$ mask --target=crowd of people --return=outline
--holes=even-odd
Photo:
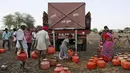
[[[27,55],[28,58],[30,58],[30,52],[34,50],[37,50],[39,52],[39,56],[43,55],[45,59],[45,52],[47,48],[51,45],[49,40],[49,36],[47,31],[46,31],[47,29],[43,27],[40,27],[33,29],[28,28],[26,25],[20,25],[22,26],[18,29],[14,28],[12,32],[10,32],[6,27],[2,35],[3,42],[3,46],[1,47],[5,48],[5,43],[7,42],[8,51],[9,50],[16,48],[14,49],[16,49],[15,53],[18,55],[21,51],[25,51]],[[22,64],[22,68],[24,68],[25,62],[25,60]],[[13,47],[11,49],[11,43]],[[12,43],[13,41],[13,45]],[[40,64],[40,61],[39,62]]]
[[[30,58],[30,52],[36,49],[37,51],[38,49],[39,59],[39,66],[40,64],[40,58],[44,58],[46,57],[45,52],[46,54],[46,50],[51,44],[49,40],[49,36],[46,28],[45,27],[41,27],[33,29],[28,28],[24,25],[21,25],[21,29],[20,27],[18,30],[14,28],[13,31],[14,32],[9,32],[7,28],[5,28],[5,29],[2,36],[3,40],[3,48],[5,48],[5,44],[7,41],[8,45],[7,46],[9,51],[11,49],[10,44],[10,38],[12,39],[13,43],[13,45],[15,46],[16,52],[14,53],[18,53],[18,51],[25,51],[27,55],[28,58]],[[101,56],[105,61],[110,62],[111,62],[111,60],[113,56],[113,49],[114,45],[112,31],[111,32],[107,26],[105,26],[103,31],[101,35],[101,40],[103,44],[103,46],[101,52]],[[68,58],[68,53],[69,43],[69,39],[72,37],[68,36],[65,36],[67,37],[63,40],[61,45],[59,46],[60,50],[59,55],[59,59],[63,60],[64,59]],[[26,62],[23,62],[23,68],[25,63]],[[79,49],[81,47],[80,45]],[[82,44],[82,41],[81,42]]]
[[[16,51],[14,52],[18,55],[21,51],[25,51],[27,55],[28,58],[30,58],[30,52],[36,50],[38,50],[39,58],[39,62],[38,62],[40,66],[41,57],[42,59],[45,58],[46,58],[46,51],[49,46],[51,46],[51,45],[48,33],[47,31],[48,29],[46,26],[40,27],[33,29],[28,28],[26,25],[20,25],[22,26],[18,29],[14,28],[12,32],[8,31],[8,30],[6,27],[3,33],[3,37],[2,35],[3,41],[3,48],[5,48],[5,44],[7,41],[8,50],[9,50],[12,48],[10,47],[11,45],[15,47],[12,47],[13,50],[15,48]],[[59,45],[60,50],[59,55],[59,59],[64,60],[62,59],[66,59],[70,58],[68,56],[68,50],[70,47],[70,39],[73,37],[70,35],[65,36],[65,39],[62,41],[60,47]],[[25,63],[26,62],[23,62],[23,67]],[[13,42],[13,44],[9,44],[11,43]]]

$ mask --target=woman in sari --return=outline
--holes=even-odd
[[[103,41],[103,48],[101,52],[101,56],[105,61],[110,62],[113,56],[113,46],[114,46],[112,33],[110,32],[107,26],[104,27],[105,29],[102,35]]]
[[[66,37],[63,41],[59,48],[60,48],[59,59],[63,60],[61,59],[67,59],[68,58],[68,54],[69,42],[69,37],[67,35]]]

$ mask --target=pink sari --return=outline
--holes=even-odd
[[[27,43],[31,43],[32,41],[32,35],[31,31],[25,31],[25,36]]]
[[[101,57],[106,61],[110,62],[113,56],[113,50],[114,42],[113,44],[112,37],[113,37],[111,33],[107,32],[105,35],[108,37],[106,38],[109,39],[108,38],[112,40],[109,40],[105,40],[104,45],[103,43],[103,48],[101,52]]]

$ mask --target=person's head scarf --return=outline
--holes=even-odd
[[[43,25],[45,26],[42,27],[42,31],[43,30],[47,31],[48,30],[48,26]]]

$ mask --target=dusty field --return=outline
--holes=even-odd
[[[96,52],[97,50],[99,38],[99,35],[98,37],[92,40],[93,39],[89,38],[90,41],[91,39],[93,43],[92,44],[88,44],[87,49],[87,51],[85,52],[80,52],[79,55],[80,59],[80,63],[76,64],[71,62],[72,61],[61,61],[57,62],[60,63],[64,66],[69,68],[69,70],[73,73],[130,73],[130,69],[129,71],[127,70],[121,69],[123,68],[121,66],[117,66],[119,67],[112,66],[112,64],[107,64],[105,68],[102,69],[98,68],[97,68],[93,70],[88,70],[86,67],[87,60],[92,56],[98,53]],[[29,59],[27,60],[26,64],[26,68],[23,72],[20,68],[20,62],[16,59],[16,55],[14,53],[14,49],[10,50],[12,51],[8,51],[4,54],[0,54],[0,66],[4,64],[7,64],[8,66],[7,70],[5,71],[1,71],[1,70],[0,68],[0,73],[53,73],[53,71],[55,67],[51,67],[50,69],[46,70],[40,70],[38,67],[38,65],[37,60]],[[129,51],[130,53],[130,49],[116,49],[114,50],[115,52],[122,51]]]

